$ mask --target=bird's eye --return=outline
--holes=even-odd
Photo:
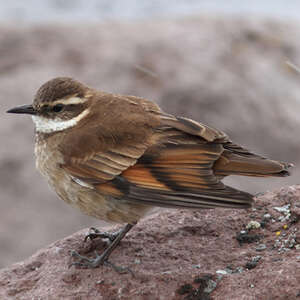
[[[61,110],[65,107],[64,106],[63,104],[58,104],[54,106],[53,106],[52,110],[54,111],[52,112],[58,112],[63,111]]]

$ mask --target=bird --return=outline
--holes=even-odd
[[[185,117],[176,116],[166,113],[154,102],[137,96],[114,94],[95,89],[69,77],[57,77],[46,82],[37,91],[32,104],[15,107],[7,111],[8,113],[29,114],[35,125],[35,148],[36,166],[60,198],[90,216],[113,223],[125,224],[122,229],[114,233],[101,232],[94,228],[87,237],[93,238],[98,237],[107,238],[109,243],[105,250],[93,258],[83,257],[74,250],[71,254],[79,259],[79,264],[93,268],[107,263],[112,252],[134,225],[154,207],[160,207],[184,209],[227,208],[250,208],[255,197],[248,193],[226,185],[221,181],[225,177],[231,175],[262,177],[276,176],[281,177],[290,175],[289,169],[292,164],[271,160],[254,153],[235,143],[222,131]]]

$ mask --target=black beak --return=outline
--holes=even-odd
[[[11,109],[6,112],[9,113],[24,114],[28,114],[35,115],[36,113],[36,112],[32,105],[22,105],[24,106],[19,106]]]

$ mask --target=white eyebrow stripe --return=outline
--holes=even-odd
[[[61,131],[63,130],[74,126],[83,118],[90,112],[89,108],[85,109],[85,110],[75,117],[69,120],[61,120],[57,118],[55,119],[46,118],[41,116],[35,115],[32,116],[33,122],[35,123],[36,131],[38,132],[45,133],[49,133]]]
[[[69,97],[71,98],[61,99],[57,100],[51,103],[51,105],[62,104],[66,105],[71,104],[69,105],[74,104],[80,104],[84,103],[89,99],[77,97]]]

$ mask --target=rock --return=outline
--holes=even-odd
[[[294,248],[280,254],[276,253],[271,247],[267,247],[258,257],[251,243],[240,244],[235,238],[236,230],[251,221],[251,210],[214,209],[197,211],[169,210],[158,212],[140,221],[130,232],[111,256],[111,261],[118,266],[129,267],[132,272],[120,274],[106,265],[96,269],[84,269],[69,265],[73,262],[70,253],[72,249],[86,255],[93,255],[96,247],[99,253],[104,248],[104,243],[90,242],[83,243],[83,239],[88,230],[83,230],[56,242],[41,250],[22,262],[15,264],[0,271],[0,299],[133,299],[137,300],[156,299],[178,300],[185,299],[295,299],[299,292],[300,273],[298,271],[300,267],[299,251]],[[271,210],[273,206],[283,206],[287,200],[279,196],[284,192],[281,190],[276,192],[269,192],[259,197],[255,203],[255,219],[263,218],[266,211]],[[271,223],[264,228],[255,229],[263,235],[263,243],[267,245],[274,244],[276,237]],[[294,194],[289,196],[290,211],[298,205],[300,197],[300,186],[294,186]],[[286,232],[290,234],[300,231],[300,221],[290,225]],[[115,230],[116,226],[106,229]]]
[[[246,243],[252,243],[256,242],[260,240],[262,236],[258,234],[250,234],[246,231],[242,230],[236,237],[237,241],[241,244]]]

